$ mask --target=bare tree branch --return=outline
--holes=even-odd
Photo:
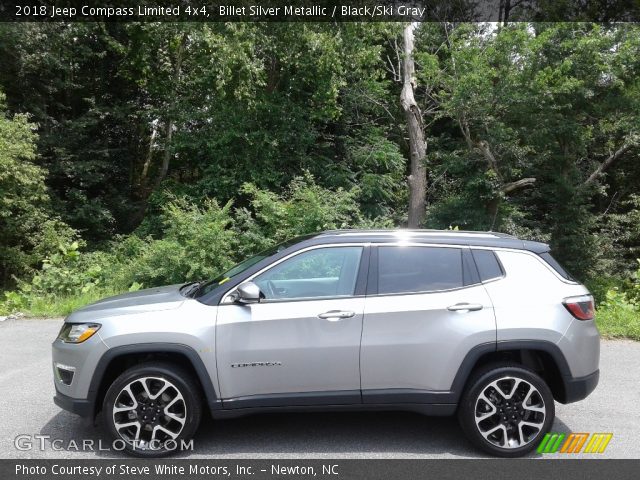
[[[395,120],[395,116],[392,113],[387,107],[386,105],[367,94],[362,90],[358,88],[358,93],[364,98],[370,102],[378,106],[383,109],[392,120]]]
[[[609,168],[621,157],[635,145],[634,141],[627,143],[614,152],[601,164],[598,167],[587,179],[584,183],[584,185],[588,185],[593,182]]]
[[[490,167],[495,173],[500,178],[500,173],[498,169],[498,164],[496,159],[488,143],[488,142],[481,140],[476,143],[476,147],[482,154],[486,160]]]
[[[531,186],[536,182],[536,178],[531,177],[527,177],[516,181],[505,184],[502,188],[502,192],[506,195],[508,195],[524,187]]]

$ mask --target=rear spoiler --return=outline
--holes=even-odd
[[[551,250],[549,245],[541,242],[530,241],[524,240],[523,243],[523,249],[530,251],[537,254],[547,253]]]

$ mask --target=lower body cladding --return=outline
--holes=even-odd
[[[586,376],[577,378],[569,376],[564,378],[563,384],[564,384],[565,395],[561,402],[566,404],[579,401],[585,398],[593,392],[597,386],[599,381],[599,370],[598,370]]]
[[[446,416],[454,414],[457,406],[455,403],[432,403],[433,399],[445,400],[437,397],[439,392],[423,392],[392,389],[388,391],[362,391],[358,390],[329,392],[314,392],[256,395],[222,400],[220,407],[212,411],[213,418],[226,418],[237,417],[256,413],[277,412],[308,412],[341,411],[410,411],[432,416]]]
[[[208,401],[212,416],[216,418],[231,418],[259,413],[280,412],[364,411],[409,411],[431,416],[446,416],[455,414],[457,403],[445,403],[452,398],[450,392],[427,392],[393,389],[386,392],[381,390],[367,391],[312,392],[246,396],[232,399]],[[57,390],[53,401],[61,408],[83,417],[92,417],[100,407],[94,403],[100,399],[79,399],[66,396]],[[444,403],[435,403],[438,400]]]

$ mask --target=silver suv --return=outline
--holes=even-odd
[[[193,436],[206,408],[215,419],[264,412],[295,410],[408,410],[430,415],[456,415],[471,443],[493,455],[515,457],[531,451],[551,427],[554,417],[554,400],[566,404],[583,399],[598,385],[599,335],[594,322],[594,301],[586,288],[571,278],[549,253],[549,246],[497,233],[442,231],[365,231],[340,230],[296,238],[250,258],[212,280],[145,290],[105,299],[70,314],[53,344],[53,367],[56,391],[55,403],[66,410],[94,419],[100,413],[111,436],[124,444],[130,453],[142,456],[163,456]]]

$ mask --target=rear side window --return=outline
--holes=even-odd
[[[493,279],[502,277],[504,273],[498,260],[494,252],[490,250],[474,250],[472,252],[476,265],[478,269],[481,281],[487,281]]]
[[[463,287],[462,250],[457,248],[422,247],[417,246],[378,247],[378,294],[423,292]]]
[[[538,255],[548,264],[560,275],[564,278],[570,281],[575,281],[573,277],[555,260],[549,252],[545,252]]]

